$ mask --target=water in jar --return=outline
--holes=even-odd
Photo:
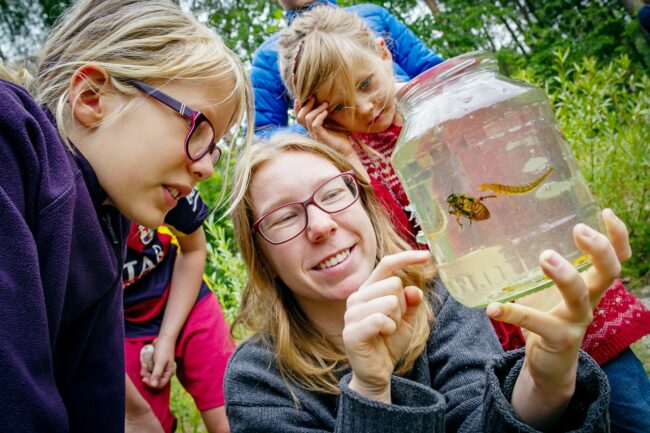
[[[589,259],[574,245],[572,229],[579,221],[599,229],[599,211],[555,121],[553,113],[543,91],[533,87],[508,88],[508,97],[501,100],[492,87],[480,92],[475,85],[469,93],[457,92],[456,103],[443,107],[429,107],[441,120],[428,129],[424,128],[425,122],[414,122],[405,135],[416,138],[399,144],[392,158],[392,163],[402,182],[419,219],[422,232],[438,264],[439,273],[448,290],[455,298],[468,307],[483,307],[494,301],[508,301],[552,285],[539,267],[539,254],[546,249],[554,249],[582,271],[590,265]]]

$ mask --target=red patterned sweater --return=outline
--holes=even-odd
[[[650,311],[633,295],[629,293],[618,279],[606,292],[594,312],[593,321],[587,330],[581,347],[601,365],[613,358],[635,341],[650,333]],[[393,125],[381,133],[353,133],[351,139],[353,146],[370,177],[371,184],[380,202],[388,213],[399,234],[413,246],[419,248],[424,248],[415,242],[415,236],[419,228],[410,213],[408,199],[390,163],[392,154],[401,130],[401,126]],[[501,322],[491,320],[496,333],[505,351],[525,346],[525,338],[518,327]]]

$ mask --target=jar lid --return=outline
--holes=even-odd
[[[454,57],[434,66],[418,75],[408,82],[397,92],[396,96],[398,100],[402,100],[417,92],[422,86],[431,87],[436,86],[449,78],[460,74],[468,70],[484,64],[489,65],[496,64],[496,60],[491,52],[482,50],[467,53]]]

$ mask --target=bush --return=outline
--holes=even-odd
[[[229,183],[232,179],[221,176],[225,171],[232,173],[234,158],[223,158],[211,179],[198,185],[203,201],[211,208],[210,214],[203,226],[207,240],[207,256],[205,273],[209,285],[218,298],[228,323],[232,323],[238,311],[242,292],[247,281],[247,274],[246,269],[233,237],[232,221],[223,214],[228,203],[221,203],[221,207],[216,206],[221,202],[223,188],[230,188]]]
[[[624,55],[600,68],[594,58],[584,58],[582,62],[569,65],[566,60],[569,54],[568,50],[555,52],[554,76],[546,79],[536,77],[528,70],[521,71],[516,77],[545,88],[560,125],[578,160],[580,166],[593,194],[601,207],[611,207],[630,229],[630,238],[634,254],[631,260],[625,264],[625,272],[634,277],[648,277],[650,270],[650,157],[650,78],[647,74],[635,72],[628,57]]]
[[[228,323],[232,323],[239,310],[240,298],[248,277],[242,258],[233,240],[232,223],[229,218],[220,220],[218,216],[212,213],[204,224],[204,227],[208,241],[207,252],[206,275],[210,286],[219,299],[223,311]]]

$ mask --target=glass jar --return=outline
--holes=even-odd
[[[590,266],[589,258],[574,245],[572,230],[576,223],[583,222],[594,228],[601,228],[599,211],[566,141],[556,122],[548,99],[542,89],[499,75],[497,60],[488,52],[472,52],[448,60],[423,73],[405,85],[397,94],[398,108],[404,119],[404,125],[391,160],[418,217],[423,236],[438,265],[439,273],[451,295],[467,307],[483,307],[494,301],[509,301],[553,285],[541,271],[538,257],[545,248],[553,249],[569,260],[580,272]]]

